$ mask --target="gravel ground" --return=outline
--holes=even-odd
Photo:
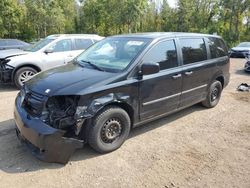
[[[67,165],[51,164],[42,162],[33,157],[27,149],[20,144],[16,137],[14,129],[13,112],[13,107],[14,99],[18,91],[13,87],[0,84],[0,187],[105,187],[161,187],[165,188],[176,187],[229,187],[250,188],[250,120],[249,116],[250,108],[250,93],[237,92],[236,88],[240,83],[245,82],[250,84],[250,75],[242,71],[245,59],[231,59],[231,79],[230,83],[223,92],[220,103],[214,109],[205,109],[199,105],[195,105],[189,108],[176,113],[167,117],[139,127],[131,131],[130,137],[120,149],[111,153],[103,155],[98,154],[87,146],[83,149],[76,151]]]

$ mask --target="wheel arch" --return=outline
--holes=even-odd
[[[14,77],[17,71],[21,68],[25,67],[29,67],[33,68],[38,72],[42,71],[41,70],[41,68],[33,64],[29,63],[26,63],[21,65],[17,67],[16,67],[12,73],[12,82],[14,79]]]
[[[221,71],[217,71],[219,72],[216,72],[212,78],[211,78],[209,86],[213,83],[213,81],[217,80],[217,81],[221,82],[222,86],[223,89],[225,85],[225,77],[223,76],[223,72]]]
[[[225,80],[223,76],[221,75],[215,78],[217,79],[214,79],[218,81],[221,82],[222,88],[224,88],[224,80]]]
[[[132,106],[125,102],[119,101],[113,101],[111,102],[106,104],[100,109],[99,109],[97,113],[103,109],[110,106],[115,106],[119,107],[127,112],[130,118],[131,122],[131,128],[133,127],[134,117],[134,108],[133,110]]]

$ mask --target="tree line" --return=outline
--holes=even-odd
[[[250,41],[250,0],[177,0],[177,7],[170,7],[166,0],[164,0],[160,9],[156,9],[155,4],[146,0],[58,0],[0,0],[0,38],[17,38],[28,41],[45,37],[50,34],[61,33],[95,33],[104,36],[126,33],[137,32],[153,32],[157,31],[176,32],[196,32],[213,34],[215,33],[222,36],[230,46],[241,41]]]

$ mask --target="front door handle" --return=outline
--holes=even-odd
[[[177,74],[171,77],[174,79],[176,79],[181,77],[183,75],[179,74]]]
[[[185,75],[189,76],[190,75],[194,73],[192,71],[188,71],[184,73],[186,74]]]

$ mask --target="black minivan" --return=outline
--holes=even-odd
[[[216,106],[219,101],[222,91],[229,81],[229,63],[228,50],[224,42],[219,36],[189,33],[141,33],[137,34],[120,35],[109,37],[93,45],[67,65],[42,72],[26,82],[16,98],[14,114],[17,127],[16,131],[19,138],[31,149],[33,154],[42,160],[49,162],[67,163],[72,153],[87,142],[92,148],[101,153],[110,152],[120,147],[128,136],[131,128],[177,111],[200,102],[206,107],[210,108]]]

